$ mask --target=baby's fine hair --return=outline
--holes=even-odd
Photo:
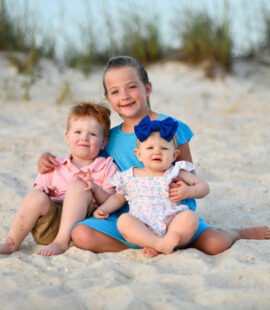
[[[110,132],[110,115],[111,111],[106,107],[103,105],[97,104],[90,102],[88,103],[84,102],[82,103],[77,105],[71,108],[71,109],[68,116],[67,123],[67,132],[69,129],[71,120],[73,119],[77,120],[79,118],[88,116],[93,118],[104,127],[104,137],[108,137]]]
[[[175,150],[178,148],[177,135],[176,133],[173,137],[173,139],[171,140],[173,143]],[[139,147],[139,146],[141,142],[140,143],[139,139],[137,139],[136,146],[138,149]]]
[[[112,69],[115,69],[123,67],[131,67],[135,69],[136,70],[141,81],[146,86],[149,82],[148,74],[141,62],[137,59],[133,57],[127,56],[117,56],[115,57],[110,58],[105,67],[103,75],[103,85],[105,94],[107,95],[107,90],[105,82],[105,76],[108,71]],[[150,104],[148,99],[147,102],[150,108]]]

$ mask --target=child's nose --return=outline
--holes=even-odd
[[[121,92],[121,96],[122,98],[120,99],[125,100],[130,98],[129,91],[125,89]]]

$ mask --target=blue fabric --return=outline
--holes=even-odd
[[[137,158],[133,151],[136,147],[136,143],[137,139],[135,133],[125,133],[121,131],[121,124],[111,129],[110,133],[109,142],[105,150],[100,155],[105,157],[112,156],[122,172],[134,166],[143,167],[142,163]],[[107,220],[91,217],[76,224],[83,224],[108,235],[118,240],[132,248],[141,248],[131,244],[126,241],[119,232],[116,225],[118,217],[123,213],[129,211],[128,205],[126,205],[110,215]],[[187,142],[189,142],[193,135],[193,133],[189,127],[184,123],[175,119],[178,123],[177,136],[177,142],[179,146]],[[204,230],[210,227],[201,218],[200,220],[198,229],[191,241],[192,243]],[[191,210],[196,211],[196,201],[193,199],[186,199],[180,203],[182,203],[187,205]],[[168,117],[166,114],[159,114],[156,120],[162,120]]]
[[[134,127],[135,134],[139,141],[142,142],[144,141],[150,136],[151,132],[155,131],[159,131],[160,133],[161,138],[162,138],[168,141],[168,142],[172,140],[177,130],[178,126],[178,122],[173,120],[171,117],[169,117],[165,119],[160,121],[158,120],[151,121],[149,116],[147,115],[135,126]]]

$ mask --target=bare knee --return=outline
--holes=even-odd
[[[24,200],[23,204],[25,208],[29,208],[30,209],[35,208],[35,210],[39,210],[42,215],[46,214],[48,211],[50,207],[50,203],[51,203],[49,196],[41,190],[37,189],[35,189],[33,190],[27,194]]]
[[[199,221],[198,217],[195,212],[194,212],[190,210],[188,210],[184,211],[181,215],[181,212],[180,214],[187,225],[191,228],[197,229],[198,227]]]
[[[94,250],[96,246],[96,239],[94,236],[93,229],[85,225],[81,224],[79,224],[73,229],[72,234],[72,239],[75,245],[79,248],[86,250]]]
[[[191,245],[191,246],[196,248],[201,251],[209,255],[215,255],[219,254],[223,252],[231,247],[232,243],[230,239],[226,237],[226,235],[222,233],[223,232],[218,230],[212,229],[211,228],[204,231]]]
[[[124,213],[118,218],[117,223],[117,227],[121,234],[123,234],[129,225],[131,217],[131,215],[127,213]]]

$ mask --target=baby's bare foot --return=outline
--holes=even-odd
[[[270,230],[268,226],[255,226],[257,227],[253,227],[241,229],[235,229],[235,231],[239,233],[240,239],[250,239],[259,240],[270,239]]]
[[[148,247],[146,247],[142,249],[142,253],[147,256],[147,257],[152,258],[158,255],[159,254],[155,249]]]
[[[59,244],[60,243],[53,242],[44,248],[38,251],[37,254],[46,256],[50,256],[59,255],[65,252],[65,251],[69,248],[64,246]]]
[[[180,241],[181,237],[179,232],[173,231],[168,231],[162,239],[161,237],[160,244],[155,249],[160,252],[165,254],[169,254],[173,252],[174,248],[177,247]]]

